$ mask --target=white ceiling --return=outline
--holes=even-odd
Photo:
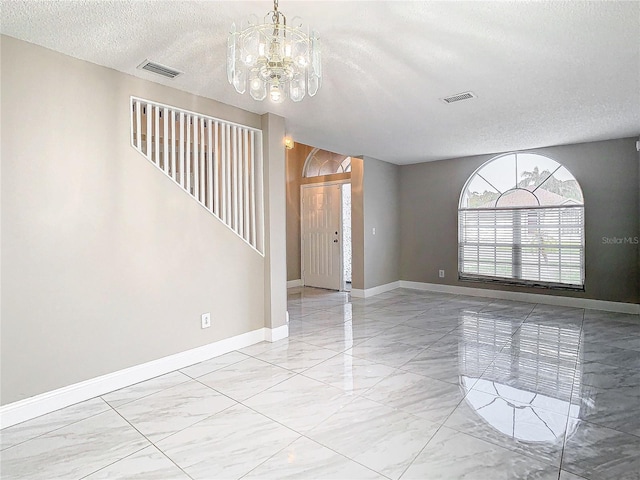
[[[272,8],[270,1],[58,1],[2,1],[1,32],[85,60],[262,114],[268,111],[285,116],[288,132],[296,141],[347,155],[365,155],[400,164],[562,144],[640,135],[640,1],[497,2],[477,1],[380,1],[356,2],[280,0],[280,10],[290,18],[298,16],[320,33],[323,52],[323,86],[315,97],[307,97],[300,103],[277,105],[241,96],[227,83],[225,70],[226,38],[231,23],[256,13],[260,17]],[[135,68],[146,58],[186,72],[172,81]],[[477,94],[477,99],[446,105],[439,98],[470,90]]]

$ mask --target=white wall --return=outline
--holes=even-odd
[[[1,42],[2,90],[1,269],[1,401],[3,405],[44,392],[264,327],[265,260],[136,152],[129,144],[129,98],[130,94],[260,128],[260,116],[72,58],[4,36]],[[212,312],[213,328],[200,329],[200,313]]]

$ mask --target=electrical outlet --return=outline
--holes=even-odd
[[[372,235],[376,235],[376,229],[374,226],[372,229]]]
[[[439,269],[439,278],[444,278],[445,276],[445,271],[441,269],[440,271]]]
[[[202,329],[209,328],[211,325],[211,317],[209,312],[208,312],[201,315],[201,327]]]

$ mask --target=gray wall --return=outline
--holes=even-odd
[[[363,189],[364,203],[363,207],[364,215],[364,288],[367,289],[399,280],[400,240],[399,198],[400,188],[399,166],[368,157],[364,157],[364,172]],[[376,234],[372,234],[375,227]]]
[[[260,116],[75,59],[7,37],[1,37],[2,94],[1,277],[1,403],[6,404],[47,391],[263,327],[264,323],[265,260],[130,147],[129,95],[135,95],[260,128]],[[213,326],[203,331],[200,327],[200,313],[211,311]]]
[[[402,166],[400,170],[400,225],[401,239],[400,276],[402,280],[422,282],[581,297],[603,300],[640,303],[638,245],[630,244],[611,245],[603,242],[603,237],[633,237],[639,235],[639,164],[635,144],[636,138],[614,140],[535,149],[530,151],[549,156],[567,167],[580,183],[585,199],[586,283],[585,292],[568,292],[553,290],[487,285],[457,281],[457,212],[459,197],[464,184],[475,169],[495,155],[486,155]],[[446,278],[438,278],[438,269],[444,269]]]

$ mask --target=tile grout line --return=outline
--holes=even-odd
[[[0,449],[1,452],[5,452],[13,448],[35,439],[42,437],[59,430],[102,414],[108,412],[109,408],[106,408],[99,412],[65,424],[61,426],[26,439],[17,443],[11,445],[5,448]],[[99,399],[104,403],[106,407],[111,407],[111,405],[100,396],[97,396],[77,403],[34,418],[0,430],[0,437],[3,431],[16,427],[18,427],[22,424],[29,422],[41,417],[81,404],[95,399]]]
[[[549,463],[526,452],[519,452],[494,443],[489,439],[481,438],[471,433],[463,432],[453,427],[446,426],[449,428],[461,434],[467,435],[490,444],[501,449],[514,453],[517,453],[545,464],[558,468],[560,474],[560,467]],[[442,422],[434,434],[418,455],[423,451],[448,420],[455,411],[462,403],[473,389],[472,386],[465,394],[457,405]],[[498,354],[494,358],[490,364],[485,368],[478,378],[478,381],[485,374],[500,353],[506,348],[507,344],[505,343],[499,350]],[[529,313],[514,332],[511,337],[520,329],[530,314]],[[418,456],[417,455],[411,463],[412,465],[414,463]],[[405,470],[402,475],[407,472]]]
[[[363,466],[364,467],[377,473],[380,473],[345,455],[340,453],[316,440],[312,439],[306,434],[287,425],[252,407],[241,402],[237,402],[243,406],[257,414],[264,417],[281,426],[299,435],[299,437],[277,452],[266,459],[263,463],[292,444],[293,443],[301,438],[306,438],[330,450],[335,453]],[[343,408],[355,401],[355,398],[352,399],[335,412],[332,413],[325,417],[312,427],[309,430],[309,431],[314,429],[337,413]],[[241,478],[245,477],[250,472],[246,472]],[[253,471],[257,466],[252,469]],[[388,478],[385,474],[384,476]]]
[[[114,407],[109,405],[115,413],[121,417],[127,424],[141,435],[150,445],[147,445],[139,450],[119,459],[119,460],[103,467],[91,473],[90,475],[99,471],[122,460],[138,453],[151,445],[169,460],[173,464],[189,478],[192,479],[192,477],[186,473],[182,467],[181,467],[172,459],[150,439],[137,428]],[[163,440],[169,437],[164,437],[160,440]]]
[[[575,386],[577,368],[578,362],[578,357],[577,355],[574,365],[574,376],[572,385],[571,394],[569,400],[569,411],[567,415],[567,419],[565,425],[565,429],[563,437],[563,442],[560,459],[559,472],[558,477],[559,479],[562,472],[562,466],[564,462],[564,458],[565,450],[569,433],[568,430],[569,423],[571,419],[570,412]],[[578,346],[578,351],[582,345],[582,342],[584,334],[584,329],[585,311],[583,308],[582,320],[580,328],[580,340]]]
[[[112,391],[100,396],[109,406],[114,407],[120,407],[148,397],[186,383],[193,379],[193,378],[179,370],[175,370],[150,379],[139,382],[135,384]],[[124,389],[133,387],[139,384],[154,380],[163,376],[172,374],[173,373],[179,373],[185,376],[185,380],[179,382],[172,385],[167,386],[156,391],[148,393],[132,399],[123,402],[117,405],[114,405],[107,400],[102,397],[119,391]]]
[[[403,477],[410,467],[414,464],[416,460],[433,440],[448,420],[459,407],[469,394],[471,387],[462,397],[459,402],[455,406],[438,426],[436,430],[427,442],[412,460],[409,464],[403,471],[399,478],[400,479]],[[488,364],[478,378],[481,378],[488,369],[489,365]],[[505,348],[506,344],[500,348],[500,352]],[[495,361],[495,355],[492,361]],[[459,431],[454,429],[452,430]]]
[[[298,437],[277,452],[271,455],[247,472],[243,474],[240,478],[244,478],[257,468],[270,460],[297,441],[304,438],[329,450],[339,456],[347,459],[371,471],[387,477],[379,472],[325,445],[309,436],[313,430],[322,425],[335,415],[345,408],[357,401],[364,398],[369,401],[383,405],[389,408],[394,408],[377,401],[368,399],[364,395],[392,375],[403,372],[407,372],[451,384],[451,382],[448,382],[407,370],[403,368],[417,357],[434,346],[438,342],[448,336],[457,337],[459,341],[462,337],[452,333],[460,327],[457,327],[445,333],[436,341],[423,348],[410,359],[398,367],[385,364],[373,361],[366,357],[362,357],[345,353],[348,349],[336,352],[334,349],[312,344],[295,336],[289,337],[302,345],[303,350],[306,350],[305,346],[309,346],[319,350],[326,350],[332,352],[333,355],[299,371],[291,370],[276,363],[262,359],[256,356],[274,350],[271,347],[263,352],[253,355],[235,350],[233,352],[240,353],[247,357],[220,367],[196,377],[192,377],[182,371],[182,369],[175,370],[164,375],[175,373],[179,373],[185,376],[184,381],[166,387],[159,390],[125,402],[117,406],[113,405],[107,401],[101,396],[93,397],[93,399],[99,398],[106,406],[105,410],[69,423],[44,433],[35,436],[4,449],[6,451],[24,443],[51,434],[51,433],[105,413],[110,409],[116,412],[121,418],[144,438],[148,443],[148,445],[117,460],[81,478],[84,478],[119,462],[140,452],[149,446],[152,446],[162,453],[168,460],[185,474],[188,478],[192,478],[161,449],[121,414],[118,409],[133,402],[146,398],[185,384],[192,380],[220,395],[233,401],[233,404],[198,421],[186,427],[180,429],[156,441],[160,442],[216,416],[223,415],[226,411],[239,405],[277,424],[298,435]],[[288,380],[298,377],[303,377],[340,390],[342,396],[348,397],[346,391],[338,387],[333,386],[325,381],[316,379],[308,376],[308,372],[312,369],[343,355],[349,355],[355,358],[381,365],[393,369],[392,372],[376,380],[376,382],[364,389],[358,394],[352,396],[344,405],[340,405],[338,409],[321,420],[309,429],[303,429],[308,433],[303,433],[284,424],[244,404],[244,402],[250,399],[262,394],[266,391],[279,385]],[[218,390],[213,386],[203,383],[200,378],[240,363],[248,359],[251,358],[272,366],[285,370],[291,374],[286,378],[281,380],[276,383],[265,388],[241,401],[236,400],[228,395]],[[567,442],[569,438],[569,425],[572,420],[580,420],[571,417],[571,402],[577,390],[577,371],[580,360],[579,356],[576,356],[573,365],[573,380],[571,386],[569,405],[569,411],[566,416],[565,429],[562,441],[562,446],[559,465],[554,465],[528,452],[511,449],[479,436],[477,432],[474,434],[463,432],[453,427],[447,427],[455,431],[486,442],[500,449],[508,451],[514,454],[518,454],[533,459],[542,464],[546,464],[558,469],[558,478],[561,476]],[[442,429],[445,424],[462,404],[474,388],[478,380],[487,374],[492,365],[496,363],[500,354],[512,343],[510,341],[500,346],[496,345],[496,349],[491,361],[482,370],[475,383],[466,391],[462,397],[441,422],[438,422],[437,427],[421,449],[411,460],[408,465],[401,474],[401,476],[405,475],[409,468],[414,465],[417,459],[424,451]],[[434,304],[425,310],[418,312],[407,319],[399,323],[388,323],[389,327],[369,338],[363,340],[358,343],[363,343],[374,338],[379,338],[384,339],[384,335],[392,329],[403,326],[423,330],[419,327],[415,327],[405,324],[413,319],[430,311],[437,313],[438,305]],[[529,319],[535,317],[534,312],[539,304],[534,303],[532,308],[521,321],[520,316],[520,310],[516,311],[512,320],[514,328],[510,338],[512,340],[523,328]],[[384,313],[385,311],[392,312],[393,310],[392,305],[407,303],[414,301],[418,302],[420,295],[407,298],[400,298],[392,303],[386,304],[381,307],[374,308],[369,312],[377,312]],[[482,306],[468,307],[480,310],[473,315],[489,315],[500,318],[504,312],[501,310],[483,312],[483,309],[489,309],[492,303],[499,303],[498,299]],[[587,316],[587,310],[582,309],[582,322],[580,328],[581,336],[578,344],[578,348],[582,347],[586,344],[584,336],[584,328]],[[348,295],[344,303],[336,305],[332,305],[327,309],[318,310],[318,312],[324,312],[329,314],[329,319],[335,314],[329,310],[350,304]],[[339,325],[328,325],[320,331],[319,335],[343,326],[340,323]],[[357,318],[361,320],[365,320],[368,313],[364,311],[352,316],[350,321],[354,321]],[[598,422],[585,422],[600,426],[604,428],[628,435],[637,436],[636,435],[624,432],[602,425]],[[454,294],[453,298],[464,298],[464,296]],[[393,297],[383,299],[385,302],[393,300]],[[305,323],[305,320],[297,319],[293,321]],[[401,409],[395,409],[411,415],[414,415]],[[336,316],[340,316],[340,312],[335,312]],[[354,341],[351,349],[357,345]],[[309,319],[309,325],[314,324]],[[408,315],[414,313],[408,311]],[[163,375],[158,375],[156,379]],[[562,392],[567,392],[564,388]],[[537,358],[541,355],[538,353]],[[319,294],[316,298],[320,298]],[[410,345],[414,347],[417,345]]]
[[[304,437],[296,431],[300,436],[296,438],[276,452],[272,455],[269,456],[257,465],[248,471],[236,479],[241,480],[267,462],[283,451],[288,448],[294,443]]]

